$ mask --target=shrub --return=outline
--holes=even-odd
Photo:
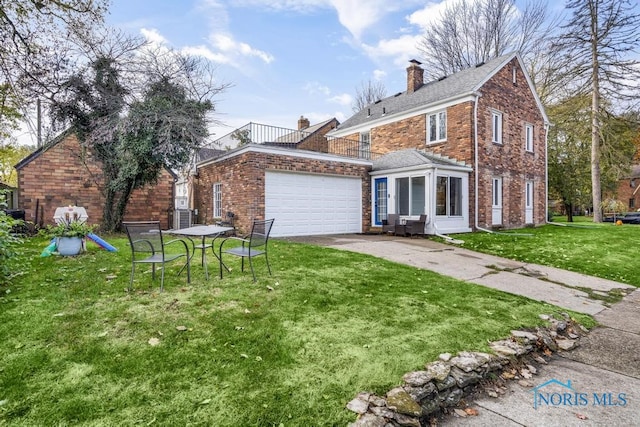
[[[18,266],[14,261],[18,253],[19,246],[23,240],[16,234],[12,232],[16,227],[22,225],[23,220],[17,220],[10,216],[3,210],[7,208],[6,199],[6,192],[0,190],[0,285],[8,284],[11,278],[17,274]]]

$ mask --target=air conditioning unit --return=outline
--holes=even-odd
[[[187,228],[192,226],[192,214],[191,210],[187,209],[176,209],[174,217],[174,228],[177,229]]]

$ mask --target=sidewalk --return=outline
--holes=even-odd
[[[440,426],[622,426],[638,425],[640,418],[640,290],[628,285],[554,268],[514,261],[475,252],[425,239],[413,239],[388,236],[354,235],[339,235],[298,238],[289,239],[345,250],[363,253],[433,271],[462,280],[542,301],[575,311],[592,315],[601,325],[582,338],[580,347],[572,351],[555,354],[549,364],[540,368],[537,375],[525,382],[509,381],[506,393],[498,398],[482,397],[468,404],[479,411],[477,416],[461,417],[450,415],[442,420]],[[610,291],[622,292],[628,295],[620,302],[608,308],[601,300],[589,298],[589,294],[577,287],[605,296]]]

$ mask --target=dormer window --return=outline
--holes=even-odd
[[[446,110],[427,115],[427,144],[437,143],[446,141],[447,135],[447,129]]]

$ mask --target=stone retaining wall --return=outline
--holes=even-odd
[[[548,321],[548,326],[529,331],[521,330],[513,330],[510,338],[490,343],[493,354],[477,352],[461,352],[457,355],[441,354],[438,360],[425,365],[425,369],[405,374],[401,385],[387,392],[384,397],[365,392],[360,393],[346,405],[348,409],[359,414],[357,419],[350,427],[430,426],[431,419],[446,411],[459,405],[463,398],[478,390],[480,385],[495,380],[518,380],[525,381],[537,373],[537,366],[548,363],[545,358],[551,356],[553,352],[571,350],[579,344],[579,337],[588,332],[585,328],[571,320],[567,314],[563,314],[562,319],[556,319],[551,316],[541,315],[542,319]],[[503,391],[501,387],[485,389],[490,396],[496,397]]]

